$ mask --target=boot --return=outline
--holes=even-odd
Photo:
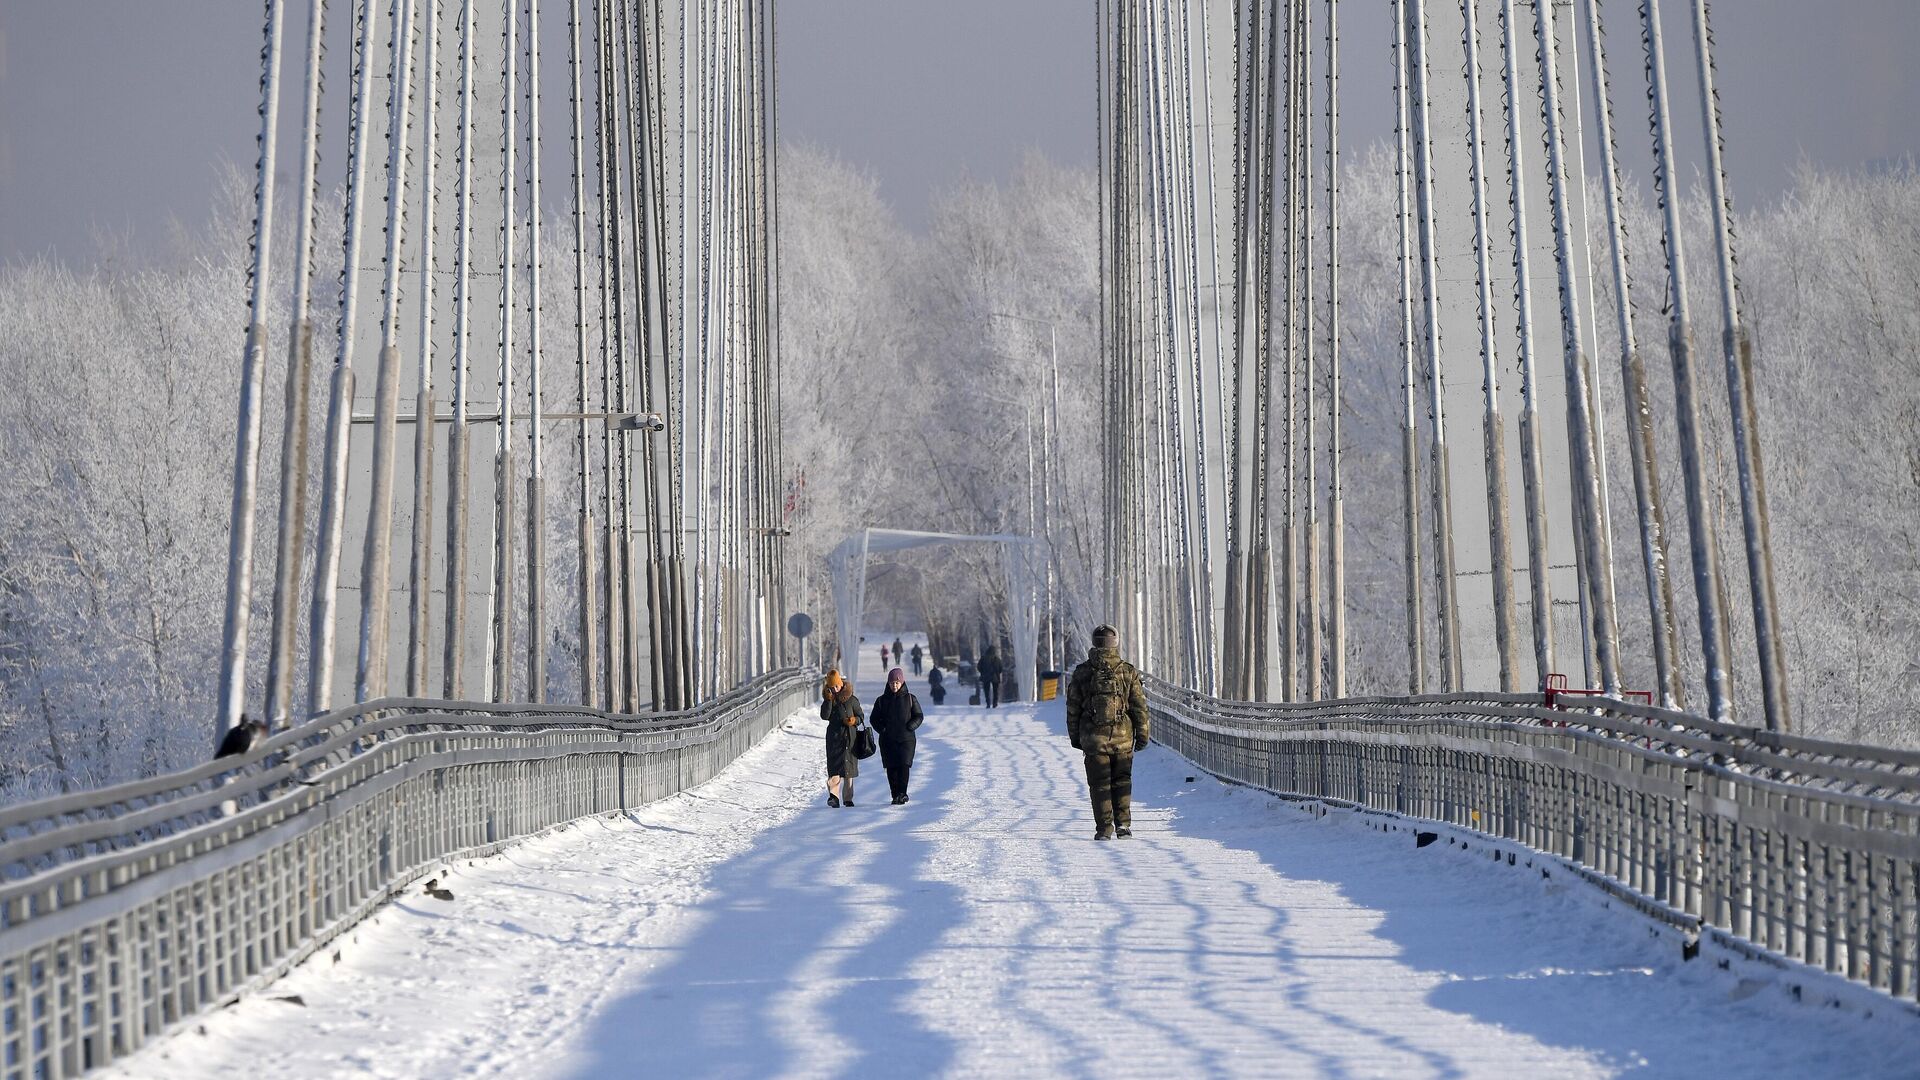
[[[1097,841],[1109,841],[1114,839],[1114,831],[1113,826],[1109,823],[1100,823],[1097,827],[1094,839]]]
[[[1121,838],[1130,838],[1133,834],[1130,827],[1123,826],[1116,828],[1116,835]]]
[[[829,794],[827,803],[830,808],[837,808],[841,806],[841,802],[837,795]]]

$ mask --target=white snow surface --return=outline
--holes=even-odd
[[[1914,1076],[1920,1022],[1797,1004],[1780,984],[1680,959],[1678,947],[1586,886],[1481,861],[1443,843],[1416,851],[1410,834],[1374,831],[1343,812],[1317,818],[1260,792],[1221,784],[1159,746],[1136,761],[1134,839],[1094,842],[1078,755],[1065,743],[1059,705],[927,709],[908,805],[890,806],[878,757],[865,763],[853,809],[825,807],[821,721],[810,710],[796,715],[718,778],[695,790],[618,817],[585,820],[492,857],[448,866],[449,903],[413,891],[265,992],[211,1015],[106,1072],[118,1078],[369,1077],[1151,1076]]]

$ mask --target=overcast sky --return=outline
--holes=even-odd
[[[171,221],[200,222],[219,162],[251,163],[259,41],[260,0],[0,0],[0,261],[47,253],[79,265],[97,261],[96,232],[129,233],[138,252],[162,247]],[[785,137],[812,140],[872,168],[904,220],[923,225],[930,193],[959,176],[1004,178],[1031,147],[1067,163],[1090,164],[1094,157],[1093,0],[778,0],[781,121]],[[1722,0],[1714,9],[1734,192],[1744,202],[1778,197],[1799,158],[1838,169],[1881,164],[1920,152],[1920,0]],[[1385,131],[1390,71],[1384,0],[1342,6],[1343,128],[1358,141]],[[1632,3],[1609,2],[1622,123],[1639,120],[1643,104]],[[1669,33],[1685,33],[1687,4],[1668,0]],[[1622,140],[1635,164],[1643,136]],[[1674,71],[1677,86],[1690,85],[1690,68]]]

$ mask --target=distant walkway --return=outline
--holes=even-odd
[[[878,758],[867,763],[854,809],[825,808],[818,718],[803,714],[708,786],[612,822],[592,820],[453,871],[451,903],[413,893],[277,986],[130,1060],[120,1077],[437,1077],[1083,1076],[1849,1076],[1911,1075],[1911,1031],[1791,1003],[1771,984],[1745,984],[1705,963],[1683,965],[1628,917],[1602,909],[1585,890],[1508,871],[1333,818],[1313,819],[1255,792],[1221,786],[1158,747],[1138,762],[1134,840],[1097,844],[1058,706],[929,710],[910,805],[890,807]]]

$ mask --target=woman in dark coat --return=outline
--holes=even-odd
[[[893,804],[899,805],[908,802],[908,780],[917,741],[915,732],[923,720],[922,709],[916,697],[907,689],[904,671],[896,667],[889,673],[886,690],[874,703],[871,723],[878,738],[880,755],[888,777]]]
[[[945,674],[936,663],[928,672],[929,691],[935,705],[943,705],[945,693]]]
[[[858,759],[854,753],[854,734],[864,716],[852,686],[836,670],[829,672],[824,687],[820,715],[826,723],[825,742],[830,807],[853,806],[853,780],[858,774]]]

